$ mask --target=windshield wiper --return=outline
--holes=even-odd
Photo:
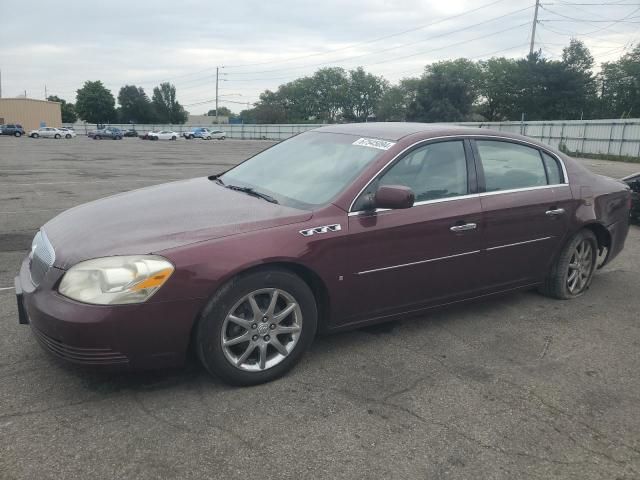
[[[226,185],[220,181],[219,183],[225,187],[232,190],[242,192],[256,197],[261,198],[271,203],[278,204],[279,202],[274,198],[266,194],[259,192],[255,190],[251,187],[245,187],[233,185]],[[215,180],[218,181],[218,179]]]

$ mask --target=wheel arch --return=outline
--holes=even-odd
[[[209,296],[204,306],[192,323],[189,342],[188,351],[193,352],[195,337],[199,323],[210,299],[222,288],[234,279],[240,275],[249,274],[263,270],[276,269],[286,270],[298,276],[311,290],[316,300],[318,312],[318,333],[325,333],[328,329],[330,314],[330,300],[329,291],[324,281],[319,274],[309,267],[300,263],[286,260],[275,260],[248,266],[232,273],[221,281],[219,285]]]
[[[607,228],[601,223],[595,221],[586,224],[582,226],[583,229],[590,230],[595,236],[598,243],[598,251],[600,258],[605,252],[605,256],[598,261],[598,268],[601,268],[607,262],[612,241],[611,234]]]

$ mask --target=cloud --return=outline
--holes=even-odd
[[[533,12],[531,1],[527,0],[427,0],[325,0],[321,2],[305,0],[247,1],[218,3],[192,0],[178,2],[113,0],[97,8],[94,2],[66,3],[62,12],[59,2],[25,0],[19,9],[4,9],[0,21],[0,40],[3,45],[15,45],[0,52],[4,96],[14,96],[26,90],[31,97],[42,98],[46,84],[48,92],[72,101],[85,80],[101,80],[116,94],[123,84],[141,85],[150,95],[154,85],[167,79],[176,85],[179,100],[184,104],[197,103],[215,96],[215,66],[227,66],[221,70],[220,93],[226,101],[254,102],[261,91],[312,72],[322,66],[363,67],[394,82],[406,76],[419,75],[428,62],[457,57],[480,58],[491,55],[520,56],[526,54]],[[536,40],[548,58],[557,58],[572,35],[609,27],[583,38],[598,61],[615,59],[634,36],[636,24],[618,22],[610,24],[562,21],[551,13],[543,10]],[[585,19],[619,19],[633,10],[633,6],[606,6],[563,7],[559,4],[554,7],[556,11]],[[212,108],[207,104],[193,108],[198,112]],[[230,102],[229,107],[237,111],[243,106]]]

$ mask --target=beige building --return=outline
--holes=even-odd
[[[62,125],[61,114],[61,103],[25,98],[0,98],[0,124],[21,124],[26,131],[36,129],[43,125],[50,127],[59,127]]]

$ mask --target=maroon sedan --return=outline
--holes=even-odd
[[[21,322],[29,324],[44,348],[74,363],[145,368],[181,365],[192,347],[208,370],[228,382],[245,385],[268,381],[284,373],[298,361],[318,331],[330,332],[398,318],[439,306],[537,286],[544,294],[560,299],[576,298],[589,288],[595,269],[614,258],[623,247],[628,230],[630,192],[623,182],[593,174],[566,156],[528,138],[492,131],[407,123],[332,125],[302,134],[271,147],[221,175],[157,185],[79,206],[59,215],[40,229],[15,281]]]

